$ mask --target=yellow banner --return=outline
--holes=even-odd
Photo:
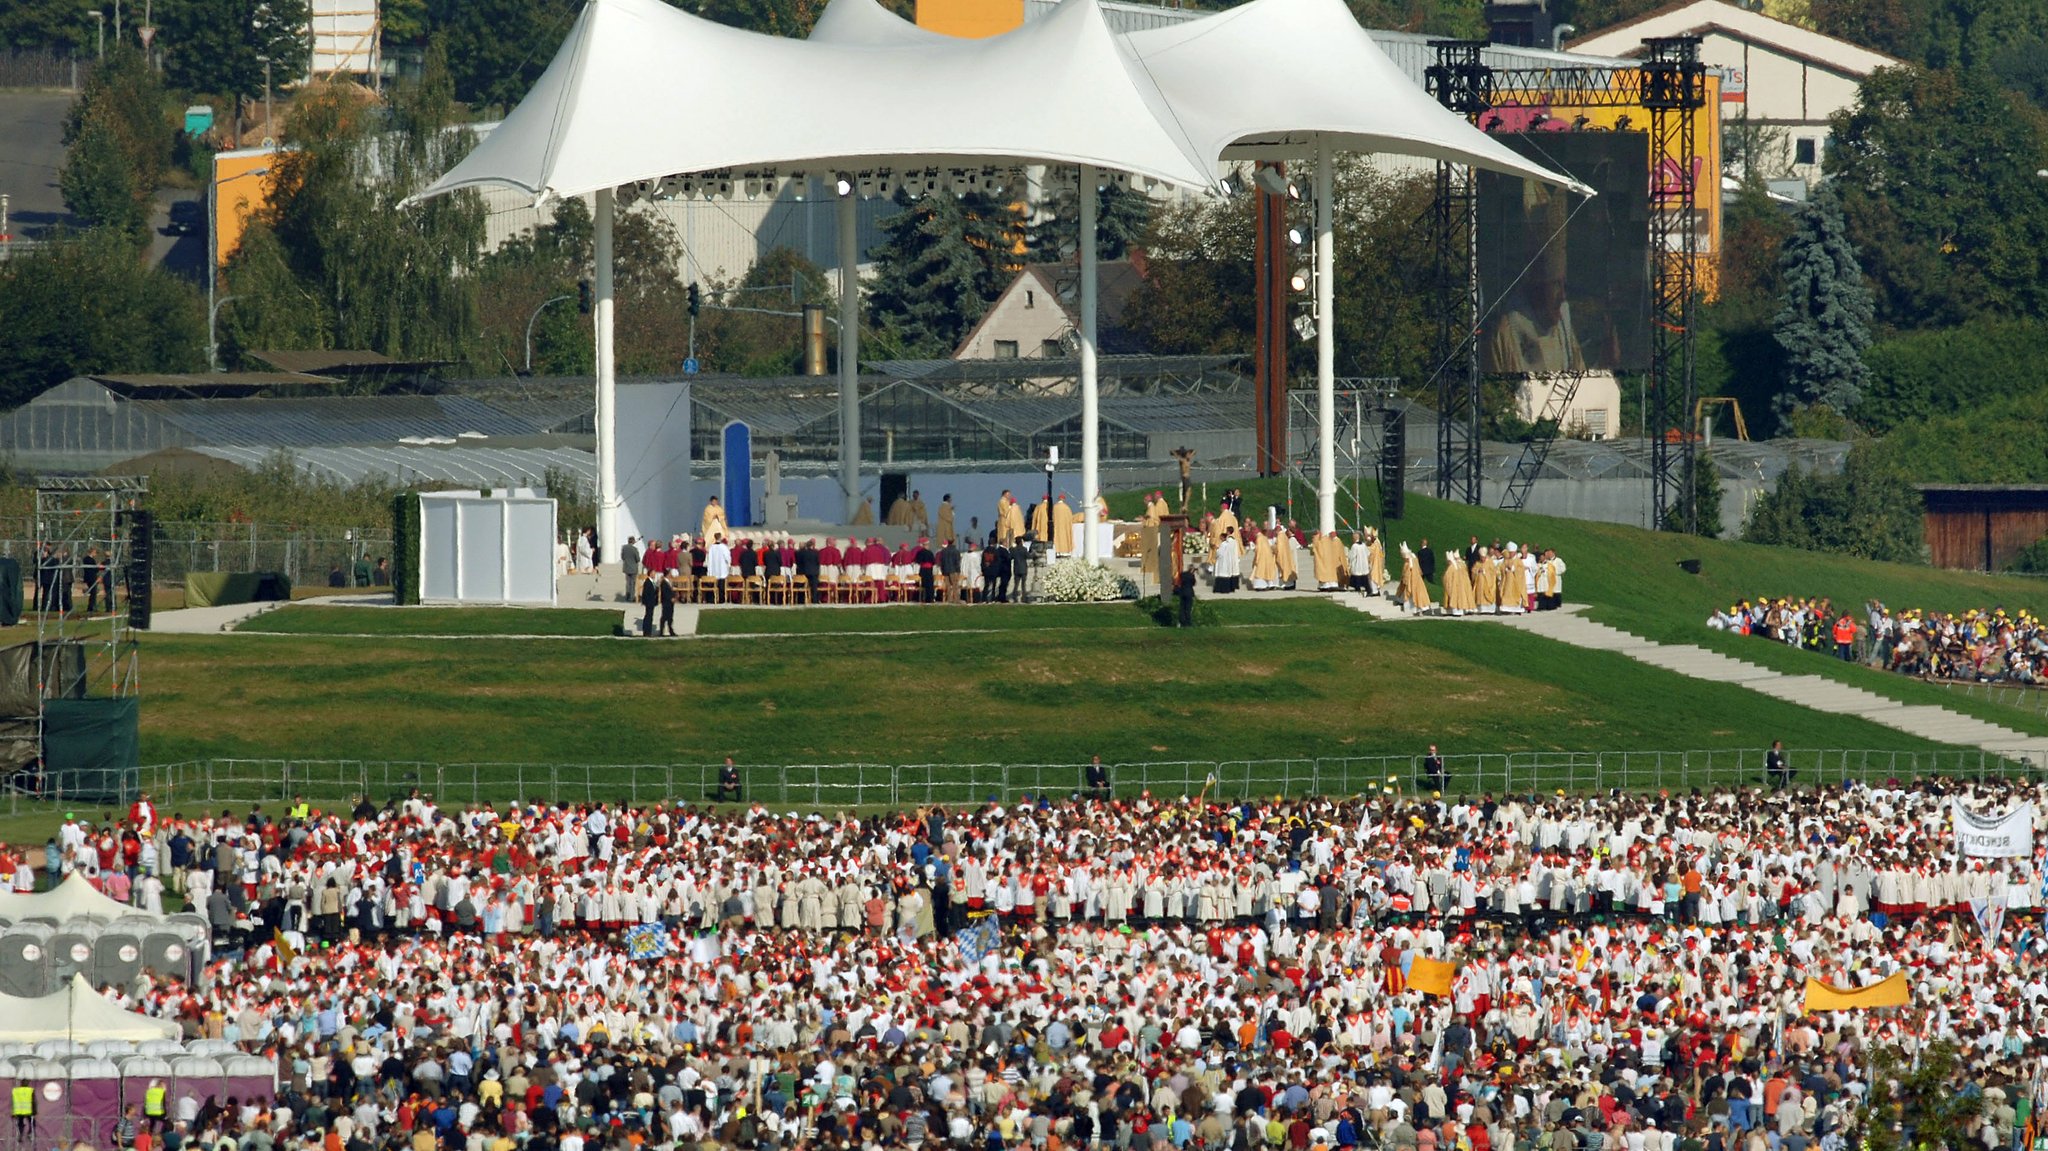
[[[1911,999],[1910,989],[1904,973],[1900,972],[1876,984],[1853,990],[1843,990],[1809,977],[1805,985],[1805,1010],[1810,1012],[1908,1006]]]
[[[274,946],[280,961],[280,967],[288,972],[297,957],[297,951],[293,948],[285,937],[281,930],[274,930],[273,937]]]
[[[1454,964],[1419,956],[1412,960],[1408,981],[1410,987],[1423,993],[1444,996],[1450,995],[1457,968]]]

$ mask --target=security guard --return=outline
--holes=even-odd
[[[145,1091],[144,1104],[144,1115],[152,1131],[161,1134],[167,1118],[166,1109],[166,1101],[167,1091],[161,1080],[152,1079]]]
[[[741,802],[742,795],[740,774],[733,760],[728,756],[719,772],[716,799],[722,802]]]
[[[304,822],[310,818],[310,805],[302,796],[295,796],[295,803],[290,809],[288,814],[290,819],[300,822]]]
[[[17,1139],[21,1146],[27,1146],[35,1134],[36,1090],[31,1084],[17,1083],[11,1090],[11,1105]]]

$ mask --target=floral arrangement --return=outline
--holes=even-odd
[[[1208,536],[1198,531],[1183,532],[1181,539],[1182,554],[1185,560],[1192,563],[1209,561],[1211,553],[1211,544]]]
[[[1055,562],[1046,568],[1042,576],[1041,593],[1044,599],[1053,602],[1105,602],[1136,598],[1138,590],[1133,581],[1107,569],[1093,566],[1081,559],[1067,559]]]

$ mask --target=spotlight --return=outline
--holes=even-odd
[[[1230,198],[1236,195],[1240,188],[1230,177],[1225,177],[1218,180],[1218,190],[1223,197]]]
[[[1269,167],[1261,167],[1256,170],[1254,177],[1260,188],[1270,194],[1290,198],[1298,198],[1298,192],[1290,182],[1277,170]]]
[[[871,171],[864,171],[859,174],[857,183],[861,197],[865,199],[873,199],[877,193],[877,185],[875,173]]]
[[[837,196],[844,197],[853,193],[855,186],[848,174],[840,173],[836,179],[835,188]]]
[[[891,170],[880,170],[875,173],[874,183],[875,195],[879,198],[887,199],[893,197],[897,184],[895,173]]]
[[[685,176],[678,179],[676,183],[676,195],[680,198],[688,199],[696,197],[699,193],[699,180],[693,176]]]
[[[1299,339],[1305,341],[1314,339],[1317,333],[1316,325],[1312,317],[1306,314],[1296,315],[1291,323]]]
[[[749,173],[745,181],[745,194],[749,200],[761,198],[764,188],[764,182],[758,174]]]
[[[1626,131],[1630,130],[1631,122],[1631,117],[1625,114],[1618,117],[1614,130],[1619,131]]]
[[[1292,274],[1289,281],[1292,291],[1303,292],[1307,291],[1312,281],[1310,273],[1305,270],[1297,269]]]
[[[1288,229],[1287,235],[1290,244],[1299,246],[1304,243],[1306,238],[1305,234],[1302,228],[1298,226],[1293,226]]]
[[[730,172],[722,172],[714,179],[711,193],[712,197],[728,201],[734,198],[736,190],[736,184]]]

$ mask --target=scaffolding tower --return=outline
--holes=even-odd
[[[1477,333],[1480,313],[1476,225],[1476,177],[1472,166],[1437,162],[1430,234],[1435,268],[1437,325],[1431,356],[1438,398],[1436,498],[1478,505],[1482,499],[1481,420],[1483,409]],[[1431,40],[1436,60],[1425,70],[1426,89],[1442,106],[1470,120],[1489,110],[1493,101],[1493,69],[1481,59],[1487,41]]]
[[[43,737],[49,700],[88,697],[120,698],[139,694],[139,664],[130,606],[134,595],[148,596],[148,587],[136,588],[126,578],[131,571],[134,518],[147,491],[147,477],[42,477],[35,490],[35,518],[38,546],[29,577],[35,579],[39,683],[38,737]],[[103,616],[85,612],[92,589],[73,585],[97,568],[106,605]]]

